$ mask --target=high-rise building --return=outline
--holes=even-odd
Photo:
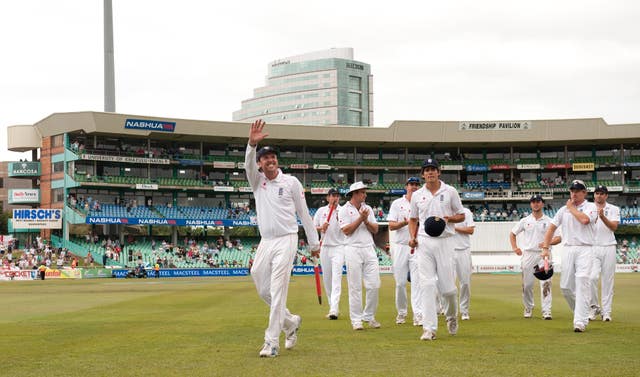
[[[269,63],[266,85],[255,89],[253,98],[242,101],[241,109],[233,113],[233,120],[250,122],[260,118],[270,123],[310,125],[338,125],[373,126],[373,101],[372,78],[369,64],[353,60],[353,48],[334,48],[280,59]]]

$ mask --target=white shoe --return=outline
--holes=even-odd
[[[585,331],[586,327],[585,325],[581,324],[574,324],[574,332],[576,332],[581,333]]]
[[[524,318],[531,318],[532,316],[532,309],[530,308],[525,308],[524,311],[524,315],[523,313]]]
[[[611,322],[612,320],[611,315],[609,314],[603,314],[602,319],[605,322]]]
[[[337,320],[338,318],[338,314],[333,312],[331,312],[328,314],[328,318],[331,320]]]
[[[435,340],[436,338],[436,334],[430,330],[426,329],[427,330],[424,330],[422,335],[420,338],[420,340]]]
[[[458,330],[458,325],[457,318],[452,318],[447,320],[447,325],[448,331],[450,334],[451,335],[456,335]]]
[[[416,314],[415,316],[414,314],[413,325],[416,326],[422,326],[423,324],[423,318],[422,314]]]
[[[594,321],[596,320],[598,315],[601,314],[601,311],[599,307],[595,305],[592,305],[590,308],[589,315],[589,319],[590,321]]]
[[[357,323],[353,323],[352,326],[353,330],[360,331],[358,330],[363,330],[364,328],[361,322],[355,322]]]
[[[271,358],[278,356],[278,350],[279,352],[278,346],[272,345],[268,343],[264,343],[263,347],[259,353],[260,357],[273,357]]]
[[[547,312],[546,312],[542,314],[543,319],[546,320],[552,320],[552,316],[551,313]]]
[[[375,319],[371,319],[373,320],[368,321],[368,325],[370,328],[377,329],[381,327],[381,324],[377,321]]]
[[[298,315],[293,315],[294,319],[293,318],[294,324],[294,325],[292,329],[287,332],[285,332],[286,337],[285,340],[285,348],[287,349],[291,349],[296,345],[297,341],[297,333],[301,323],[301,317]]]
[[[396,324],[404,324],[406,321],[406,315],[400,314],[398,314],[396,318]]]
[[[461,320],[469,320],[470,318],[470,317],[468,313],[462,313],[461,316]]]

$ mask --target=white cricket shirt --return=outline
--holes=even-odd
[[[518,237],[518,246],[524,251],[529,251],[540,252],[542,249],[538,246],[544,241],[545,234],[551,223],[552,219],[548,216],[543,214],[539,219],[536,219],[533,214],[531,214],[521,219],[512,229],[511,232]],[[558,233],[559,229],[556,229],[554,236]]]
[[[614,232],[606,226],[602,220],[598,217],[595,224],[595,240],[594,245],[601,246],[609,246],[617,244]],[[615,221],[620,222],[620,209],[616,206],[606,202],[604,209],[603,207],[605,217],[606,217],[611,221]]]
[[[307,238],[307,242],[311,250],[317,249],[319,245],[318,233],[315,228],[306,203],[302,185],[296,177],[283,173],[279,170],[276,179],[270,180],[263,173],[258,171],[256,160],[256,147],[247,144],[245,159],[245,170],[256,202],[257,224],[262,237],[266,239],[271,239],[290,234],[298,234],[297,214],[304,228]]]
[[[562,238],[565,246],[592,246],[595,240],[594,233],[594,227],[597,216],[597,208],[595,204],[586,200],[576,208],[581,212],[588,216],[590,220],[589,224],[584,225],[577,220],[565,206],[561,207],[552,220],[552,223],[557,227],[562,226]]]
[[[363,222],[362,222],[351,235],[345,235],[345,242],[348,246],[361,248],[374,246],[374,241],[371,233]],[[360,216],[359,210],[353,206],[349,201],[343,206],[341,207],[338,214],[339,224],[341,229],[356,221]],[[369,211],[367,221],[371,223],[377,223],[376,219],[370,206],[364,203],[360,207],[366,207]]]
[[[464,233],[456,232],[452,239],[454,246],[454,250],[465,250],[470,249],[471,245],[471,235]],[[464,210],[465,218],[463,222],[454,224],[454,227],[475,227],[475,223],[473,219],[473,215],[470,210],[465,207]]]
[[[402,222],[406,219],[408,220],[410,217],[410,209],[411,203],[407,200],[406,195],[393,201],[390,208],[387,218],[388,221]],[[399,244],[408,245],[410,238],[409,229],[408,225],[395,231],[395,235],[394,242]]]
[[[327,221],[329,224],[326,231],[321,237],[323,246],[339,246],[344,244],[345,235],[340,228],[338,221],[338,213],[341,208],[338,204],[331,215],[331,219],[327,220],[330,210],[329,204],[318,209],[314,217],[314,225],[317,227],[323,226]]]
[[[429,237],[426,233],[424,227],[424,223],[427,218],[431,216],[444,217],[463,213],[463,207],[458,193],[456,189],[440,180],[440,188],[434,195],[426,188],[426,184],[421,188],[412,194],[411,203],[411,218],[418,218],[418,235]],[[439,237],[452,237],[455,233],[454,224],[447,223],[445,230]]]

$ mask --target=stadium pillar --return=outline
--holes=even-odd
[[[172,226],[172,241],[171,241],[173,245],[177,245],[178,243],[178,233],[177,228],[176,226]]]

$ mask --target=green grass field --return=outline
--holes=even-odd
[[[118,279],[26,281],[0,282],[1,376],[425,376],[635,376],[639,374],[640,338],[640,276],[636,274],[617,274],[612,323],[592,322],[585,333],[573,333],[572,317],[559,289],[559,278],[554,281],[554,320],[541,320],[538,304],[531,319],[523,319],[519,275],[473,275],[472,284],[471,321],[461,322],[457,337],[449,336],[442,319],[436,342],[420,341],[421,329],[410,325],[395,325],[393,277],[383,275],[377,319],[383,324],[381,329],[355,332],[350,327],[345,279],[339,321],[324,319],[328,307],[318,305],[312,276],[294,277],[290,287],[288,308],[304,317],[296,349],[286,351],[282,338],[280,356],[274,359],[258,358],[269,309],[258,297],[250,278],[218,278],[143,280]]]

